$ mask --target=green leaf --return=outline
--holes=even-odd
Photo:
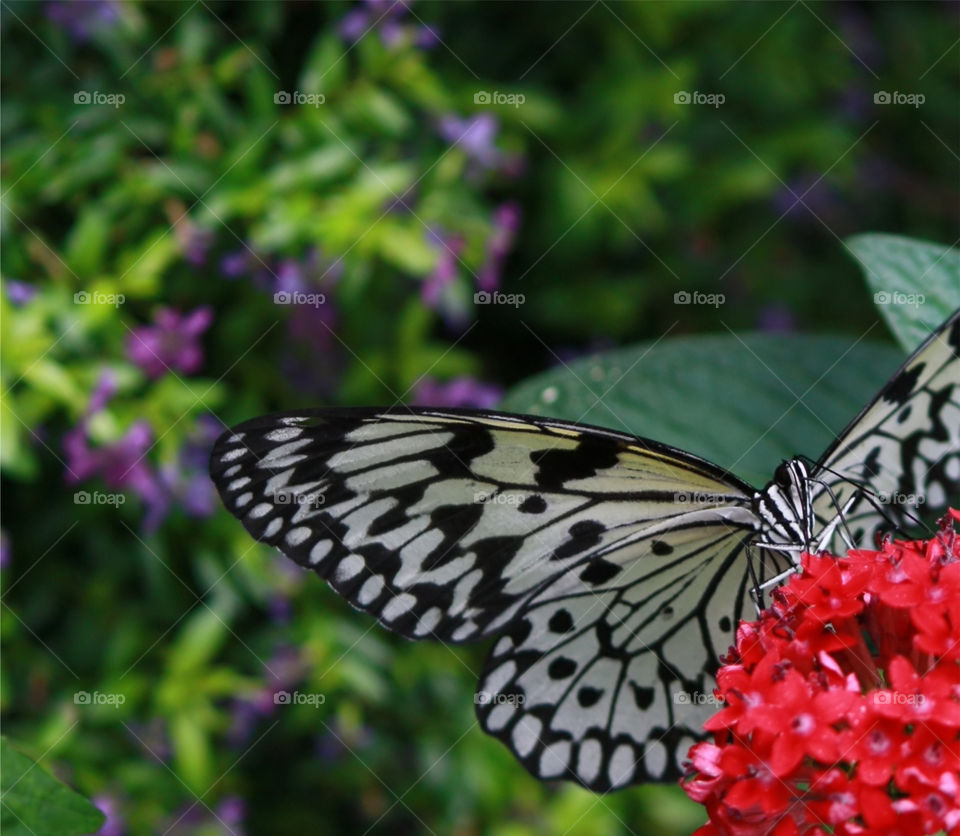
[[[70,834],[90,834],[100,829],[106,817],[92,803],[52,776],[35,762],[8,744],[5,738],[0,738],[0,785],[2,789],[2,803],[0,807],[0,827],[6,836],[66,836]]]
[[[861,264],[879,310],[902,346],[911,353],[926,337],[960,306],[960,253],[954,248],[899,236],[884,234],[863,234],[846,239],[847,248]]]
[[[904,359],[895,347],[859,342],[852,337],[792,336],[762,334],[726,335],[673,338],[602,353],[549,371],[521,383],[510,392],[500,407],[508,411],[543,415],[605,427],[650,438],[705,457],[759,487],[767,483],[779,461],[802,453],[817,459],[834,437],[874,395]]]

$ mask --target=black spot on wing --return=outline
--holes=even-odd
[[[602,523],[592,520],[581,520],[570,527],[568,534],[570,539],[558,547],[550,557],[554,560],[563,560],[588,550],[600,544],[602,535],[606,529]]]
[[[638,708],[643,711],[647,710],[653,703],[655,696],[655,692],[654,688],[645,686],[640,686],[631,681],[630,685],[633,692],[634,700]]]
[[[884,400],[891,403],[902,405],[908,400],[916,385],[925,367],[925,363],[918,363],[911,368],[906,369],[887,383],[883,389],[881,395]]]
[[[608,561],[602,558],[594,558],[580,574],[580,579],[585,582],[593,586],[604,584],[616,576],[622,571],[622,567]]]
[[[672,546],[665,541],[659,540],[653,540],[651,544],[651,549],[654,555],[663,556],[671,554],[674,550]]]
[[[569,677],[578,669],[575,661],[566,657],[561,656],[551,662],[548,668],[548,674],[550,678],[556,680],[565,679]]]
[[[536,495],[531,495],[525,499],[518,509],[520,512],[530,514],[541,514],[547,509],[547,505],[543,497]]]
[[[538,467],[533,477],[542,489],[558,491],[563,489],[566,482],[585,479],[596,475],[598,471],[614,467],[618,462],[619,444],[611,439],[591,437],[582,438],[575,448],[570,450],[552,449],[534,451],[530,455],[531,462]]]
[[[584,708],[588,708],[593,706],[600,700],[604,693],[603,689],[599,689],[591,686],[584,686],[579,689],[577,696],[577,700],[580,706]]]
[[[574,623],[573,619],[569,611],[561,608],[556,611],[550,619],[548,625],[551,632],[561,634],[569,632],[573,629]]]

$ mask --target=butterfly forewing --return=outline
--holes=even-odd
[[[221,437],[213,453],[211,471],[224,502],[254,537],[278,547],[294,560],[318,572],[355,606],[373,613],[389,628],[408,636],[467,642],[492,634],[510,622],[522,604],[555,577],[591,559],[639,536],[645,526],[670,525],[674,516],[722,507],[735,529],[751,526],[748,488],[707,463],[654,444],[607,431],[513,416],[419,410],[388,414],[372,409],[322,410],[256,419]]]
[[[958,310],[924,342],[826,452],[815,469],[812,487],[815,513],[822,528],[837,517],[837,508],[845,508],[844,521],[857,546],[872,548],[879,531],[915,529],[918,516],[932,522],[960,497],[960,314]],[[829,546],[835,551],[843,548],[839,531]]]

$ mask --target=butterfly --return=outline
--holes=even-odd
[[[732,644],[738,619],[754,615],[755,599],[798,568],[800,551],[873,544],[878,531],[910,524],[908,508],[890,498],[913,496],[935,512],[960,495],[960,310],[927,339],[815,463],[799,457],[781,464],[769,484],[759,491],[712,463],[667,445],[605,429],[549,419],[485,411],[421,408],[322,408],[254,418],[221,435],[211,455],[211,474],[224,504],[251,534],[327,580],[348,601],[404,637],[458,643],[494,639],[476,696],[481,727],[503,741],[530,772],[542,779],[569,779],[599,793],[637,782],[673,780],[682,772],[682,757],[701,734],[719,658]]]

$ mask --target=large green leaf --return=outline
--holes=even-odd
[[[92,803],[53,777],[28,757],[10,746],[4,738],[0,738],[0,785],[2,789],[2,802],[0,806],[0,828],[6,836],[65,836],[94,833],[102,826],[105,817]]]
[[[836,434],[858,413],[902,362],[903,356],[892,346],[857,341],[854,337],[791,336],[756,334],[737,336],[731,334],[667,339],[655,344],[641,344],[585,358],[529,379],[513,389],[501,405],[504,410],[543,415],[598,425],[658,440],[705,457],[759,487],[766,483],[781,460],[802,453],[817,459]]]
[[[913,350],[960,305],[960,253],[954,248],[894,235],[880,234],[863,234],[847,239],[847,246],[862,266],[879,310],[902,346],[909,352]]]

